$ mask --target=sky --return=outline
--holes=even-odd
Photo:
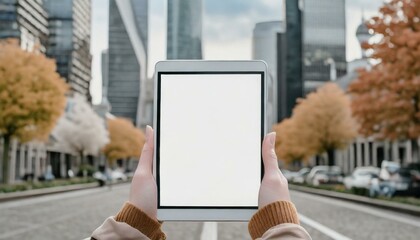
[[[203,38],[202,43],[204,60],[250,60],[252,48],[252,32],[256,22],[279,20],[283,19],[282,0],[203,0]],[[92,0],[91,47],[91,54],[93,55],[92,70],[91,92],[94,104],[100,103],[102,91],[101,65],[100,61],[102,51],[108,48],[108,12],[109,4],[108,0]],[[149,0],[149,25],[148,76],[152,77],[155,63],[166,58],[166,0]],[[355,36],[356,30],[362,19],[362,13],[367,18],[374,16],[384,0],[346,0],[346,40],[347,48],[346,57],[348,61],[361,57],[360,47]]]

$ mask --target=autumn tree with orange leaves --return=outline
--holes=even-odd
[[[372,136],[380,140],[386,139],[391,140],[411,140],[413,147],[413,154],[415,158],[419,157],[419,149],[417,140],[420,136],[420,0],[390,0],[380,10],[380,15],[371,19],[366,25],[376,34],[380,36],[380,40],[374,43],[365,43],[363,47],[372,51],[371,57],[379,62],[369,70],[360,70],[358,79],[349,86],[349,91],[352,95],[352,106],[353,114],[360,126],[359,132],[366,136]]]
[[[305,141],[302,137],[301,131],[295,123],[293,119],[285,119],[281,123],[274,125],[273,129],[276,133],[276,146],[275,150],[278,157],[282,160],[286,162],[286,164],[299,165],[304,161],[308,159],[312,154],[309,148],[305,145]]]
[[[348,96],[334,83],[327,83],[315,92],[308,94],[306,98],[298,100],[298,105],[294,108],[292,118],[294,122],[299,141],[295,144],[299,144],[306,149],[307,153],[320,154],[327,153],[328,157],[328,165],[335,165],[334,152],[335,150],[344,148],[353,141],[357,134],[355,122],[351,115],[350,100]]]
[[[28,52],[20,49],[17,40],[5,40],[0,42],[0,135],[4,141],[2,162],[3,160],[3,183],[7,183],[9,179],[9,160],[8,155],[11,138],[15,138],[22,142],[29,141],[34,139],[47,140],[50,133],[64,109],[66,100],[65,93],[68,87],[56,71],[56,65],[54,60],[48,58],[41,53],[37,52]]]
[[[110,163],[118,159],[126,159],[132,157],[139,158],[145,141],[144,133],[140,129],[136,128],[130,120],[122,118],[116,118],[114,119],[108,119],[108,127],[110,138],[110,142],[104,147],[103,151],[105,155],[108,159]]]

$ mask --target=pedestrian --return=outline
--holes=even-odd
[[[124,205],[117,215],[106,219],[104,223],[93,232],[91,239],[96,240],[119,239],[137,239],[141,240],[146,239],[158,240],[167,239],[161,229],[162,223],[157,220],[157,186],[152,173],[153,152],[154,148],[153,131],[149,125],[146,129],[146,142],[143,148],[138,167],[133,177],[128,201]],[[258,203],[259,209],[250,220],[248,225],[248,229],[252,239],[285,239],[289,240],[298,239],[312,239],[303,227],[299,225],[299,221],[296,208],[291,201],[286,179],[280,171],[277,164],[277,158],[274,149],[276,133],[270,133],[265,137],[262,147],[262,152],[265,171],[263,179],[261,183]]]

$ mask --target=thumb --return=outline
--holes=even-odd
[[[152,171],[153,160],[154,142],[153,129],[148,125],[146,128],[146,140],[144,145],[142,151],[138,165],[136,171],[140,171],[141,170],[146,171],[151,173]]]
[[[273,172],[278,170],[278,166],[277,157],[274,149],[276,137],[276,132],[271,132],[265,136],[262,146],[262,152],[264,167],[265,174]]]

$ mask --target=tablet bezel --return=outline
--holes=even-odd
[[[158,136],[160,129],[159,123],[160,117],[160,76],[163,74],[252,74],[262,74],[262,87],[261,91],[262,105],[261,120],[262,118],[261,135],[261,142],[267,131],[266,116],[266,112],[267,80],[266,82],[267,67],[266,63],[262,61],[214,61],[192,60],[171,60],[169,61],[161,61],[155,64],[154,87],[154,128],[155,126],[154,139],[155,143],[154,156],[153,173],[158,186],[157,197],[158,219],[164,221],[248,221],[258,208],[258,206],[238,207],[202,206],[204,207],[192,206],[160,206],[159,177],[157,174],[157,169],[159,166],[157,159],[159,152],[159,140]],[[261,179],[263,176],[263,164],[261,159]]]

